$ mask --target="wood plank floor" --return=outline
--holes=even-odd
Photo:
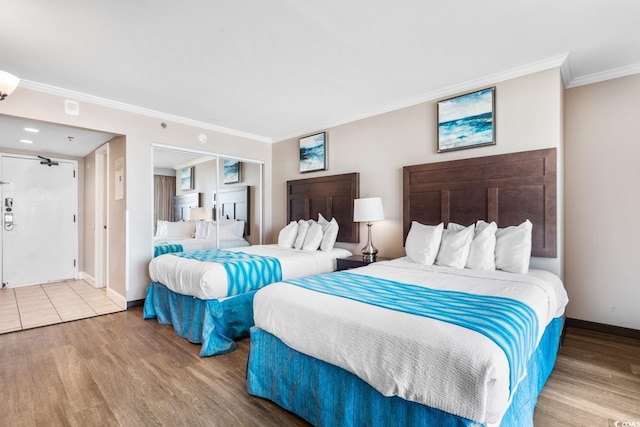
[[[146,426],[305,426],[305,422],[268,401],[250,396],[245,391],[246,361],[249,339],[242,339],[237,350],[229,354],[206,358],[198,357],[200,347],[176,336],[170,326],[159,325],[155,320],[144,321],[139,308],[120,313],[0,335],[0,424],[4,426]],[[534,420],[536,426],[613,426],[615,421],[640,423],[640,341],[615,338],[569,329],[555,369],[540,397]]]

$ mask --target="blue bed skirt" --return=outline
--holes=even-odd
[[[358,377],[340,368],[293,350],[274,336],[254,326],[251,330],[251,344],[247,372],[247,389],[250,394],[268,399],[305,419],[315,426],[478,426],[484,425],[439,410],[395,397],[385,397]],[[556,318],[549,325],[527,366],[528,376],[520,383],[500,426],[533,427],[533,415],[538,396],[554,366],[563,325],[563,318]]]
[[[200,356],[210,356],[224,353],[234,350],[236,346],[235,339],[249,335],[249,330],[254,325],[253,310],[253,298],[256,291],[251,292],[224,299],[203,300],[190,296],[179,294],[170,290],[162,284],[157,282],[152,282],[148,288],[144,305],[143,319],[157,319],[159,323],[172,325],[177,335],[187,339],[193,343],[202,344]]]

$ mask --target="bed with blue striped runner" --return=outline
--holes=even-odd
[[[206,262],[213,262],[221,264],[226,270],[228,281],[228,291],[227,296],[233,296],[256,290],[266,285],[282,280],[282,271],[280,262],[277,258],[265,256],[261,256],[232,251],[210,249],[197,251],[176,253],[172,255]]]
[[[165,243],[161,243],[154,246],[154,257],[156,257],[163,254],[179,252],[183,252],[183,246],[180,244]]]
[[[504,351],[510,366],[510,392],[513,393],[520,379],[524,377],[527,363],[535,348],[538,332],[538,323],[536,313],[527,305],[509,298],[485,295],[479,295],[456,291],[440,290],[347,272],[336,272],[285,281],[291,284],[311,290],[341,297],[397,311],[431,318],[464,327],[480,333],[491,339]]]

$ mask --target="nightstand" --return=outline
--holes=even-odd
[[[348,270],[348,269],[361,267],[366,266],[372,262],[364,261],[362,255],[355,255],[350,257],[344,258],[337,258],[337,266],[336,271]],[[377,257],[375,262],[378,261],[386,261],[391,260],[391,258],[381,257]]]

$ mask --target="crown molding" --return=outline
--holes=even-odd
[[[298,137],[307,134],[342,125],[419,104],[445,98],[463,92],[477,89],[484,86],[490,86],[500,82],[520,77],[558,67],[562,67],[563,64],[567,62],[568,54],[563,54],[523,66],[492,74],[476,79],[471,80],[430,92],[372,109],[364,111],[355,115],[340,118],[327,122],[322,126],[311,129],[302,129],[298,132],[271,138],[274,142],[278,142]]]
[[[20,87],[36,91],[73,99],[84,102],[88,102],[106,107],[141,115],[174,122],[203,129],[268,143],[272,143],[272,138],[231,129],[208,123],[198,121],[175,115],[165,113],[99,97],[27,80],[21,80]]]
[[[566,88],[571,88],[600,82],[608,80],[627,76],[640,73],[640,64],[635,64],[627,66],[583,76],[570,80],[569,84],[565,84]]]

